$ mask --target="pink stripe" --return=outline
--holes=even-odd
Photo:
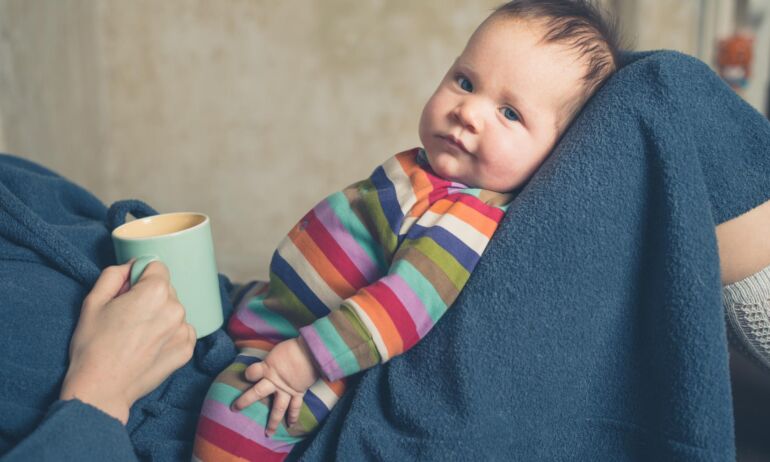
[[[447,189],[447,193],[450,194],[454,194],[468,189],[470,188],[460,185],[460,187],[448,187]],[[454,186],[458,185],[455,183],[453,183]]]
[[[359,271],[370,283],[378,277],[378,269],[375,263],[357,241],[351,236],[334,211],[328,204],[327,201],[322,201],[314,210],[319,221],[324,226],[327,231],[335,240],[340,247],[346,254]]]
[[[379,280],[393,292],[408,312],[414,323],[420,338],[423,338],[434,324],[427,311],[421,299],[415,294],[413,290],[403,279],[399,274],[391,274]]]
[[[300,333],[307,343],[309,348],[315,357],[324,374],[330,380],[336,380],[345,376],[344,373],[325,345],[312,323],[300,329]]]
[[[236,317],[246,326],[262,336],[267,338],[279,340],[284,340],[283,335],[271,326],[264,320],[246,306],[236,312]],[[261,303],[261,300],[257,302]]]
[[[212,399],[206,399],[203,406],[201,413],[215,422],[252,441],[275,452],[287,453],[293,448],[293,444],[284,442],[265,437],[265,427],[259,424],[240,412],[233,411],[227,406],[219,402]]]

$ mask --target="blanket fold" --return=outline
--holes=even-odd
[[[505,219],[458,301],[431,333],[411,351],[363,374],[300,456],[302,460],[326,460],[333,455],[342,460],[735,460],[733,422],[715,226],[770,199],[770,123],[731,91],[704,63],[673,51],[625,54],[623,66],[588,103],[547,161],[511,205]]]

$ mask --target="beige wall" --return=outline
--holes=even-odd
[[[238,0],[215,2],[200,0],[0,0],[0,149],[41,162],[90,189],[106,202],[137,196],[162,211],[197,210],[212,216],[220,270],[238,279],[265,276],[271,251],[293,222],[322,197],[363,176],[387,156],[417,144],[416,127],[421,107],[476,25],[498,1],[434,0],[290,0],[286,1]]]
[[[294,221],[323,196],[363,176],[387,156],[418,144],[416,129],[420,109],[477,24],[502,0],[286,0],[279,2],[263,0],[0,0],[0,148],[45,164],[90,189],[107,203],[121,198],[140,197],[161,211],[196,210],[212,216],[220,270],[239,280],[265,276],[272,249]],[[672,48],[698,54],[698,5],[719,5],[722,0],[604,0],[604,4],[616,7],[638,48]]]
[[[698,35],[699,17],[699,9],[703,0],[679,0],[675,2],[656,0],[638,0],[630,1],[626,0],[620,2],[623,15],[627,19],[624,23],[628,33],[633,40],[636,48],[641,49],[674,49],[697,56],[699,51]]]

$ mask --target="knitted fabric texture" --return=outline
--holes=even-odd
[[[770,265],[762,270],[744,279],[723,287],[723,302],[730,331],[730,337],[731,343],[764,368],[770,372]]]

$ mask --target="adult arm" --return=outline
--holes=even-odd
[[[721,275],[723,285],[731,284],[747,277],[770,265],[770,200],[739,216],[717,226],[716,231],[719,248]],[[755,363],[731,348],[730,353],[730,368],[732,387],[737,450],[739,455],[756,451],[767,456],[767,445],[760,429],[767,428],[770,421],[770,376]]]
[[[51,461],[133,461],[137,460],[128,434],[120,421],[89,404],[74,399],[65,401],[59,400],[50,407],[47,415],[38,427],[0,460],[4,462]]]
[[[770,200],[737,217],[720,224],[716,228],[716,233],[719,249],[720,265],[723,285],[731,284],[759,271],[770,264]]]
[[[151,263],[134,287],[126,291],[130,264],[106,268],[83,303],[79,320],[70,345],[70,364],[61,389],[60,400],[54,403],[39,427],[6,455],[2,460],[135,460],[133,448],[124,426],[128,419],[129,411],[134,402],[157,387],[164,379],[190,359],[195,342],[195,331],[185,322],[184,311],[171,286],[167,269],[161,263]]]

